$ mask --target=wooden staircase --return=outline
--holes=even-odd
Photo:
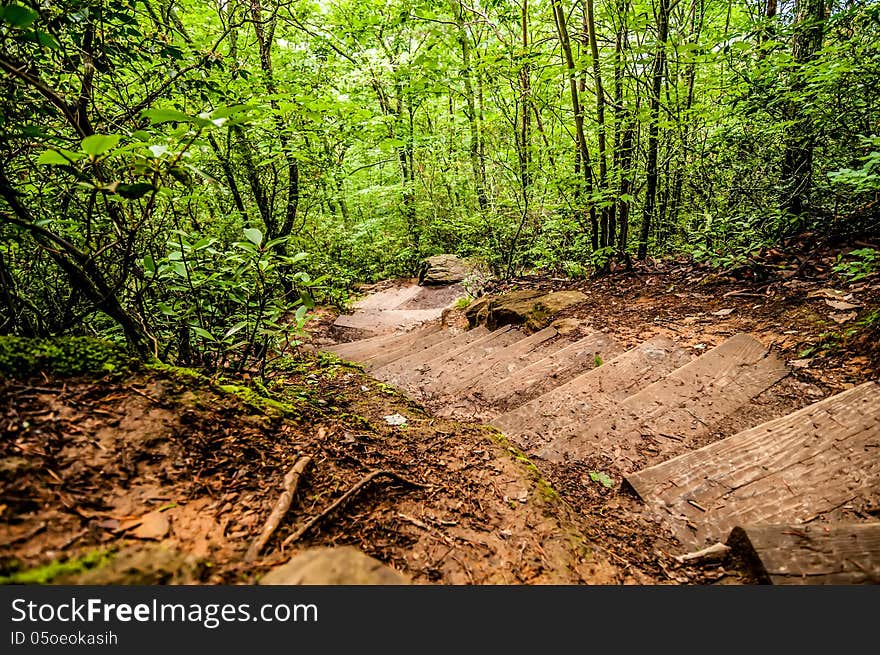
[[[684,549],[695,550],[720,541],[747,545],[749,558],[768,557],[766,582],[880,582],[880,545],[873,513],[880,504],[880,386],[873,381],[714,442],[715,427],[786,377],[790,371],[761,343],[748,334],[738,334],[696,357],[669,339],[656,337],[624,352],[608,335],[596,332],[572,341],[551,327],[530,335],[513,326],[455,332],[435,321],[412,330],[332,346],[325,349],[363,365],[375,377],[397,387],[441,415],[489,422],[534,458],[563,463],[599,455],[612,458],[648,511],[673,533]],[[778,562],[792,534],[777,526],[806,526],[810,528],[791,551],[790,571]],[[836,562],[826,544],[850,543],[847,556],[858,566]],[[857,507],[866,524],[849,524],[840,509]],[[804,556],[812,541],[825,553],[820,560]]]

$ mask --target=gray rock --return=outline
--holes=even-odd
[[[308,549],[296,555],[286,563],[272,569],[258,583],[262,585],[406,585],[411,583],[408,577],[351,546],[325,547]]]
[[[419,277],[419,285],[440,285],[451,284],[464,281],[477,269],[481,268],[481,263],[473,259],[460,258],[454,255],[443,254],[426,258],[423,262]]]

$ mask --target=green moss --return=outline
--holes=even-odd
[[[88,337],[61,337],[42,339],[31,339],[13,336],[0,336],[0,375],[8,377],[26,377],[41,373],[48,373],[60,376],[69,376],[87,374],[124,372],[136,368],[138,364],[120,347],[101,340]]]
[[[188,368],[169,365],[158,361],[144,365],[146,369],[164,374],[166,376],[179,381],[190,382],[197,382],[210,383],[209,379],[195,369]]]
[[[291,417],[299,415],[299,411],[293,405],[262,395],[256,390],[240,384],[231,383],[227,380],[219,381],[209,378],[193,369],[178,367],[156,362],[146,365],[147,370],[155,371],[172,380],[182,383],[189,388],[195,386],[212,389],[217,392],[235,397],[239,401],[246,406],[270,417]],[[270,393],[263,385],[259,384],[260,389],[266,393]]]
[[[225,393],[235,396],[246,405],[263,413],[269,416],[278,417],[288,417],[300,415],[298,410],[292,405],[270,398],[264,397],[249,387],[235,384],[218,384],[217,389]]]
[[[0,584],[49,584],[58,577],[78,574],[88,570],[97,568],[106,564],[112,557],[112,550],[93,550],[78,558],[54,561],[42,566],[14,573],[7,576],[0,577]]]
[[[540,471],[534,463],[520,450],[511,444],[507,437],[502,433],[493,429],[489,429],[489,435],[491,439],[506,449],[515,460],[519,462],[529,471],[539,493],[544,500],[550,502],[555,502],[560,500],[559,494],[543,477]]]
[[[600,367],[603,363],[603,359],[602,359],[601,355],[597,354],[594,357],[594,367],[596,368]]]

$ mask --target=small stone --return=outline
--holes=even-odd
[[[286,563],[272,569],[258,582],[262,585],[406,585],[411,583],[407,576],[352,546],[326,547],[308,549],[296,555]]]

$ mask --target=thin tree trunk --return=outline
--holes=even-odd
[[[466,114],[468,121],[470,135],[469,152],[479,208],[482,212],[488,205],[485,184],[485,168],[481,162],[479,129],[475,96],[472,79],[471,50],[467,30],[464,19],[464,7],[460,0],[453,0],[453,8],[457,30],[457,37],[462,59],[462,74],[466,106]]]
[[[558,36],[565,61],[575,122],[577,153],[580,165],[576,156],[576,169],[582,169],[586,192],[588,197],[591,228],[591,244],[594,251],[598,249],[599,245],[598,222],[592,197],[594,189],[593,183],[594,175],[584,132],[584,117],[579,95],[577,72],[572,52],[570,39],[564,13],[559,0],[553,0],[552,5]]]
[[[652,69],[647,161],[646,170],[646,196],[637,254],[640,260],[647,258],[648,241],[656,211],[658,181],[659,119],[660,99],[666,61],[666,45],[668,37],[669,19],[669,0],[660,0],[657,9],[657,39],[653,65]]]
[[[822,47],[825,21],[825,0],[798,0],[796,4],[796,23],[792,46],[793,59],[796,65],[789,92],[793,97],[786,102],[786,117],[788,124],[786,136],[781,178],[781,209],[795,218],[793,228],[799,227],[809,207],[812,178],[813,153],[815,134],[811,117],[802,111],[802,101],[796,97],[805,89],[805,81],[799,69],[812,60]]]
[[[613,244],[615,231],[613,205],[605,205],[608,180],[605,110],[605,93],[602,80],[598,46],[595,24],[594,0],[583,0],[584,10],[583,15],[584,29],[589,45],[592,61],[592,65],[596,96],[596,104],[598,127],[599,179],[599,188],[603,198],[603,205],[601,211],[601,232],[600,243],[603,248]],[[606,260],[605,269],[610,262]]]

